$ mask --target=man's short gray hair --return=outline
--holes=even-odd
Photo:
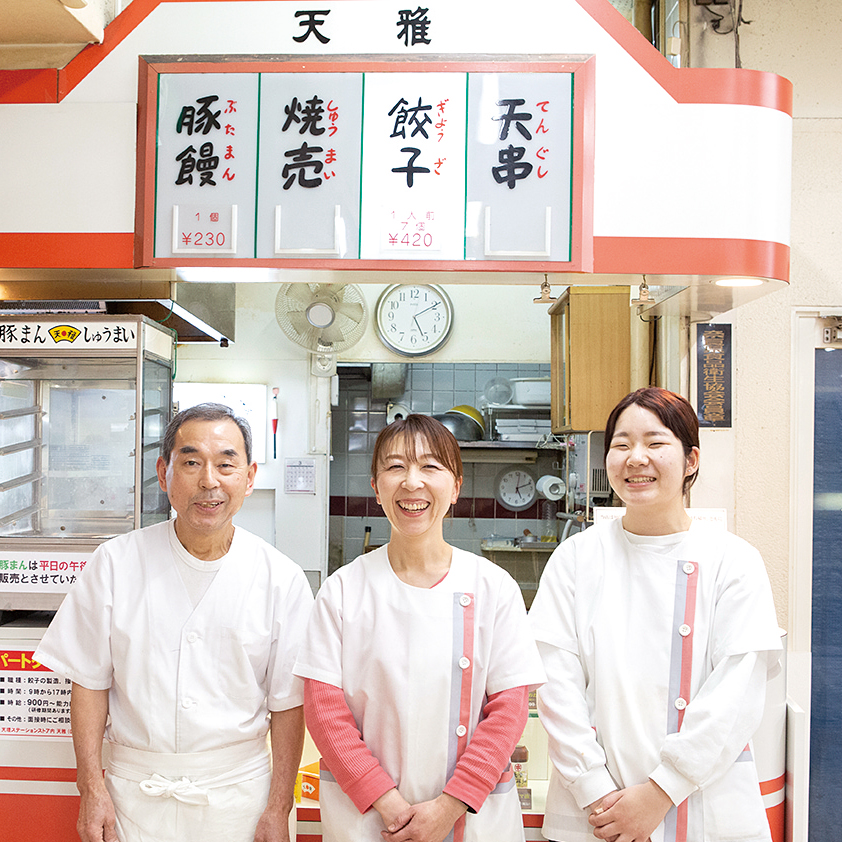
[[[249,424],[244,418],[237,416],[231,408],[223,404],[207,402],[195,405],[180,412],[169,423],[162,442],[161,451],[161,458],[168,466],[175,443],[176,433],[183,424],[190,421],[214,421],[227,419],[233,421],[241,431],[244,440],[247,464],[252,465],[252,434]]]

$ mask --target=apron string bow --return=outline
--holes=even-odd
[[[152,797],[162,797],[167,798],[172,797],[184,803],[194,805],[207,805],[209,801],[207,792],[201,789],[186,777],[173,781],[154,772],[149,779],[142,781],[139,785],[142,792],[146,795]]]

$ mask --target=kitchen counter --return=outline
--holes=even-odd
[[[517,582],[521,590],[527,610],[531,606],[544,568],[551,554],[559,544],[555,542],[530,542],[522,546],[481,546],[481,551],[484,556],[507,571]]]

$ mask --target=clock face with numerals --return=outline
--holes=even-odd
[[[536,499],[536,482],[534,476],[522,467],[504,468],[497,476],[495,482],[495,497],[505,508],[511,511],[521,511],[529,508]]]
[[[384,290],[377,302],[375,317],[378,334],[382,342],[392,350],[404,356],[420,356],[434,352],[442,346],[450,336],[453,320],[452,302],[442,288],[436,285],[414,284],[395,284]]]

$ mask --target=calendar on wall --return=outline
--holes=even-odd
[[[315,459],[285,459],[285,478],[284,487],[285,493],[316,494],[315,479],[316,468]]]

